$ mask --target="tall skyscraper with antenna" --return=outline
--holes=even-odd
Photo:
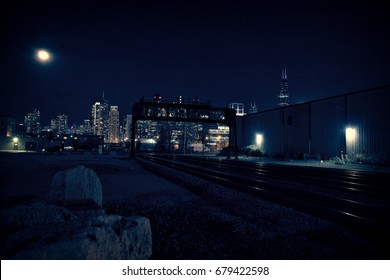
[[[250,103],[250,107],[249,112],[250,114],[257,113],[258,111],[255,101],[251,102]]]
[[[280,92],[277,97],[278,97],[279,101],[278,102],[278,107],[282,107],[290,105],[289,104],[289,93],[287,79],[287,74],[286,69],[282,69],[281,87]]]

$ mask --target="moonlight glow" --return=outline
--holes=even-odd
[[[50,61],[51,59],[51,54],[46,50],[40,49],[42,50],[37,50],[36,52],[36,56],[37,60],[43,63],[46,63]]]

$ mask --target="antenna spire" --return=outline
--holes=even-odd
[[[286,68],[282,69],[282,79],[287,80],[287,75]]]

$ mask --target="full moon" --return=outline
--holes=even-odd
[[[36,52],[36,57],[40,62],[45,63],[49,61],[50,61],[51,57],[50,53],[46,50],[41,49]]]

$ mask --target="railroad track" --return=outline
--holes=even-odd
[[[283,205],[351,227],[363,232],[375,234],[379,232],[384,233],[390,233],[389,215],[390,211],[390,192],[385,182],[389,182],[390,174],[386,173],[363,172],[352,170],[279,165],[236,160],[221,160],[210,158],[183,156],[139,154],[138,158],[193,175],[218,184],[240,190]]]

